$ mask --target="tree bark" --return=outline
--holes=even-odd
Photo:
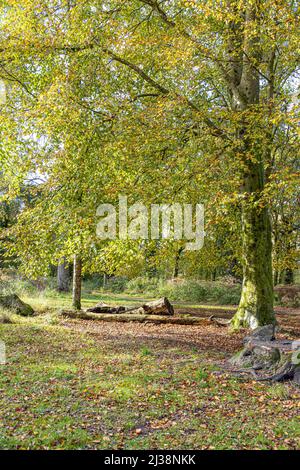
[[[60,292],[68,292],[70,287],[70,273],[68,263],[67,264],[64,258],[61,263],[58,265],[57,270],[57,290]]]
[[[260,80],[257,65],[260,53],[259,23],[260,19],[260,1],[258,0],[248,5],[245,14],[245,26],[243,44],[243,57],[241,78],[238,86],[234,83],[235,88],[238,92],[233,97],[233,107],[241,114],[237,130],[239,145],[238,151],[242,158],[243,172],[243,179],[241,191],[242,209],[243,274],[243,282],[241,298],[238,310],[233,319],[231,324],[233,328],[247,327],[254,328],[275,322],[273,306],[273,286],[271,225],[269,212],[262,199],[265,182],[264,160],[267,156],[266,149],[262,148],[260,129],[255,126],[255,113],[260,100]]]
[[[82,270],[82,262],[81,258],[77,255],[75,255],[74,258],[73,280],[73,301],[72,305],[76,310],[80,310],[81,308],[81,292]]]
[[[242,231],[243,243],[243,282],[240,302],[238,310],[232,321],[233,328],[246,327],[255,328],[275,322],[273,306],[273,287],[272,264],[271,252],[272,248],[271,241],[271,230],[269,216],[267,208],[260,209],[248,207],[243,207]]]

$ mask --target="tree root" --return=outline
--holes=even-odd
[[[248,374],[252,375],[257,381],[257,375],[256,371],[252,368],[253,369],[245,369],[233,370],[230,372],[237,374]]]
[[[236,370],[232,370],[233,373],[245,374],[246,373],[253,375],[256,381],[263,382],[275,382],[294,381],[292,382],[300,386],[300,348],[297,342],[289,340],[275,340],[272,331],[271,324],[269,329],[268,325],[254,331],[251,336],[247,336],[244,340],[245,345],[243,349],[234,355],[229,361],[231,365],[243,367]],[[258,376],[255,372],[258,370],[262,371],[262,376]],[[263,371],[270,374],[263,377]]]
[[[296,367],[294,364],[288,363],[276,373],[270,376],[266,377],[259,378],[256,380],[260,381],[281,382],[283,382],[289,380],[293,380],[294,378]]]

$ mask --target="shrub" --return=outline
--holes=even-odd
[[[172,300],[181,301],[201,302],[208,299],[208,291],[206,287],[195,281],[187,281],[183,283],[169,287],[169,295]]]
[[[124,292],[125,289],[128,281],[126,277],[113,277],[108,280],[104,289],[111,292],[116,293],[120,293]]]
[[[211,283],[203,281],[188,280],[177,283],[173,283],[155,278],[139,277],[129,281],[126,287],[126,291],[130,293],[136,293],[145,295],[160,296],[164,296],[169,298],[173,301],[202,302],[212,302],[223,305],[230,304],[238,304],[240,299],[241,289],[241,285],[223,285],[220,283]]]
[[[239,285],[233,286],[211,285],[210,288],[209,300],[210,300],[219,304],[224,305],[235,305],[239,303],[241,292],[241,286]]]
[[[130,280],[127,285],[126,290],[128,292],[133,293],[152,294],[158,291],[159,283],[160,283],[159,279],[155,278],[141,277],[137,277],[137,278]]]
[[[296,308],[300,307],[300,286],[298,285],[286,285],[284,286],[276,286],[275,289],[275,297],[279,305],[286,307],[291,307]]]
[[[101,289],[103,286],[103,276],[93,276],[83,280],[83,288],[86,292],[91,293],[92,291]]]

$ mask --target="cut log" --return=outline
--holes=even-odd
[[[59,312],[61,316],[70,318],[75,319],[92,320],[110,322],[122,322],[126,323],[131,322],[145,323],[162,324],[194,325],[204,324],[208,322],[207,318],[191,317],[177,317],[169,315],[170,316],[150,315],[146,315],[127,313],[127,312],[116,315],[114,314],[101,314],[83,311],[63,310]]]
[[[100,303],[93,307],[87,309],[86,311],[91,313],[104,314],[121,314],[125,313],[135,315],[174,315],[174,311],[173,307],[167,298],[161,298],[161,299],[143,304],[142,306],[136,307],[114,306],[109,306],[106,304]]]
[[[126,313],[145,315],[143,314],[150,315],[174,315],[174,308],[166,297],[165,297],[158,300],[146,303],[139,307],[129,308],[131,309],[126,309]]]

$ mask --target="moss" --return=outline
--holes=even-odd
[[[31,316],[35,313],[31,306],[25,303],[15,294],[10,294],[12,295],[0,296],[0,306],[17,314],[23,316]]]
[[[245,203],[243,210],[243,230],[242,234],[243,238],[243,258],[244,277],[241,298],[238,310],[232,321],[232,328],[236,329],[243,327],[254,329],[263,325],[275,323],[275,317],[273,308],[274,302],[273,286],[272,263],[271,255],[272,251],[271,238],[271,230],[269,214],[266,208],[261,208]]]

